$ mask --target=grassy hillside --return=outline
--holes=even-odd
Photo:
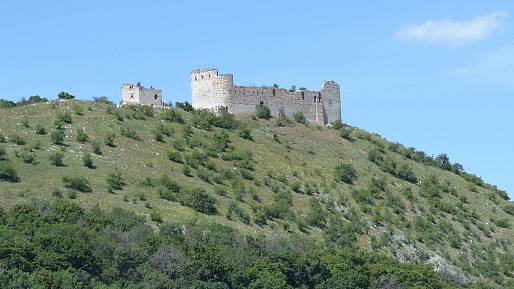
[[[455,284],[483,281],[492,286],[513,286],[514,261],[514,206],[507,200],[505,193],[467,173],[457,164],[452,164],[443,156],[434,159],[414,150],[389,142],[377,135],[347,126],[316,127],[281,118],[261,119],[254,116],[217,117],[205,112],[191,112],[187,106],[161,112],[139,107],[116,108],[101,102],[62,101],[24,105],[0,110],[0,201],[6,209],[22,202],[42,204],[60,199],[68,199],[90,208],[98,206],[102,209],[122,208],[143,216],[154,228],[161,222],[212,222],[227,225],[246,235],[285,237],[297,235],[304,235],[318,242],[341,247],[352,247],[384,253],[397,259],[432,265],[450,282]]]

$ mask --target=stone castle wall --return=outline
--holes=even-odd
[[[123,84],[121,87],[122,105],[127,105],[131,104],[140,105],[148,105],[156,107],[161,107],[164,105],[162,99],[162,90],[151,87],[149,88],[143,86],[140,82],[133,84]]]
[[[325,81],[320,91],[296,91],[292,92],[286,89],[274,87],[259,87],[237,86],[233,85],[233,76],[230,74],[219,74],[216,69],[192,70],[191,77],[192,101],[193,107],[213,110],[219,112],[240,113],[253,113],[257,105],[261,103],[270,108],[272,115],[276,116],[283,115],[290,117],[297,111],[301,111],[309,122],[321,124],[328,124],[336,120],[341,119],[340,108],[340,98],[339,85],[333,81]]]

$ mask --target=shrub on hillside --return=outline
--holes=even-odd
[[[240,125],[238,129],[238,136],[244,139],[249,140],[253,140],[251,133],[251,129],[249,128],[245,125]]]
[[[6,161],[0,161],[0,180],[4,181],[13,182],[19,182],[20,178],[19,178],[15,169],[10,162]]]
[[[233,115],[228,113],[224,113],[214,119],[214,126],[230,130],[234,130],[238,128],[239,126],[239,122],[235,119]]]
[[[0,146],[0,161],[3,161],[8,159],[7,153],[6,149],[2,146]]]
[[[121,134],[126,137],[135,140],[140,140],[140,138],[137,133],[135,129],[131,127],[127,126],[121,126]]]
[[[271,112],[269,108],[263,104],[262,103],[256,106],[256,112],[255,112],[257,117],[263,119],[270,119],[271,117]]]
[[[340,120],[337,120],[331,123],[332,127],[333,128],[337,130],[343,129],[345,127],[344,123]]]
[[[22,153],[21,151],[20,157],[24,163],[31,164],[31,163],[34,164],[35,162],[35,154],[29,151],[23,151]]]
[[[114,190],[122,190],[125,184],[122,177],[121,172],[118,170],[117,170],[109,174],[108,175],[106,180],[107,184],[108,191],[111,192]]]
[[[63,100],[67,100],[76,98],[75,97],[75,96],[66,92],[63,91],[61,92],[57,95],[58,99]]]
[[[180,113],[176,110],[172,108],[171,108],[161,111],[160,116],[160,118],[167,121],[174,122],[182,124],[184,123],[184,119]]]
[[[298,123],[306,124],[307,122],[307,121],[303,113],[304,112],[298,111],[294,113],[293,112],[293,116],[294,120]]]
[[[201,110],[197,110],[193,111],[193,114],[191,120],[191,124],[196,128],[203,130],[210,130],[213,125],[215,124],[217,117],[211,111],[204,109],[199,109]]]
[[[234,219],[234,215],[245,224],[250,224],[250,217],[248,213],[235,202],[231,202],[228,209],[227,214],[227,219],[232,220]]]
[[[77,115],[82,116],[84,115],[85,111],[83,106],[79,104],[74,104],[72,107],[73,112]]]
[[[25,139],[19,135],[15,133],[16,134],[11,135],[10,140],[11,142],[16,144],[17,145],[25,145],[26,143]]]
[[[183,161],[182,156],[180,152],[176,150],[168,150],[166,154],[167,154],[168,159],[169,159],[174,162],[178,163],[182,163]]]
[[[340,134],[341,138],[342,138],[349,141],[353,141],[352,134],[352,130],[350,128],[346,128],[344,127],[340,129]]]
[[[180,201],[181,204],[192,208],[197,211],[205,214],[212,215],[217,213],[216,206],[215,208],[216,203],[215,199],[205,192],[203,189],[195,188],[190,192],[182,197]]]
[[[82,158],[84,166],[91,169],[95,168],[91,154],[87,153],[85,153]]]
[[[64,166],[63,159],[64,159],[64,155],[62,152],[58,151],[55,152],[50,154],[49,159],[51,164],[58,167],[60,166]]]
[[[102,149],[101,151],[102,145],[102,141],[98,140],[94,140],[90,142],[92,143],[91,144],[92,150],[95,154],[100,155],[102,154]]]
[[[357,173],[356,171],[351,164],[340,164],[336,166],[335,171],[335,177],[336,181],[345,183],[350,184],[354,183],[353,182],[357,177]]]
[[[114,105],[114,103],[107,98],[109,97],[104,96],[101,96],[97,97],[93,97],[94,102],[99,103],[110,105]]]
[[[159,223],[163,222],[163,218],[161,214],[157,211],[156,210],[152,210],[150,214],[150,216],[151,220]]]
[[[58,114],[57,113],[56,119],[57,121],[68,124],[71,124],[73,120],[72,121],[72,117],[69,111],[64,111],[66,112],[62,112]]]
[[[55,130],[50,134],[51,142],[57,145],[62,145],[64,144],[64,140],[65,136],[64,131],[60,130]]]
[[[65,176],[62,180],[66,188],[72,189],[78,191],[86,193],[92,192],[92,189],[89,182],[86,177],[73,176],[69,177]]]
[[[322,208],[319,202],[315,199],[310,199],[309,204],[310,209],[308,214],[307,215],[305,220],[307,225],[313,227],[317,227],[323,229],[325,226],[326,222],[325,217],[326,219],[325,213]]]
[[[110,147],[114,147],[116,146],[114,142],[114,140],[116,136],[113,132],[109,132],[105,134],[104,141],[105,145],[109,146]]]
[[[513,203],[509,203],[507,204],[503,207],[503,210],[508,214],[512,216],[514,216],[514,205]]]
[[[407,181],[412,183],[416,183],[417,182],[417,178],[411,166],[406,163],[402,163],[397,169],[395,173],[395,177],[396,176]]]
[[[177,102],[175,103],[175,107],[176,107],[188,112],[193,112],[194,110],[193,106],[189,103],[186,101],[184,102]]]
[[[89,140],[89,136],[86,134],[82,128],[78,128],[76,132],[76,140],[81,143],[84,143],[88,141]]]
[[[39,124],[37,124],[35,130],[36,134],[40,135],[44,135],[48,132],[46,132],[46,128],[43,126]]]

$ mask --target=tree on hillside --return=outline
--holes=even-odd
[[[76,98],[75,97],[75,96],[66,92],[63,91],[58,94],[58,99],[63,100],[67,100]]]

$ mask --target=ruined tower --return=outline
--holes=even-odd
[[[151,87],[148,88],[143,86],[140,82],[134,83],[122,84],[121,89],[121,93],[122,101],[121,105],[131,105],[129,104],[138,105],[149,105],[155,107],[163,107],[164,105],[162,99],[162,90]]]

